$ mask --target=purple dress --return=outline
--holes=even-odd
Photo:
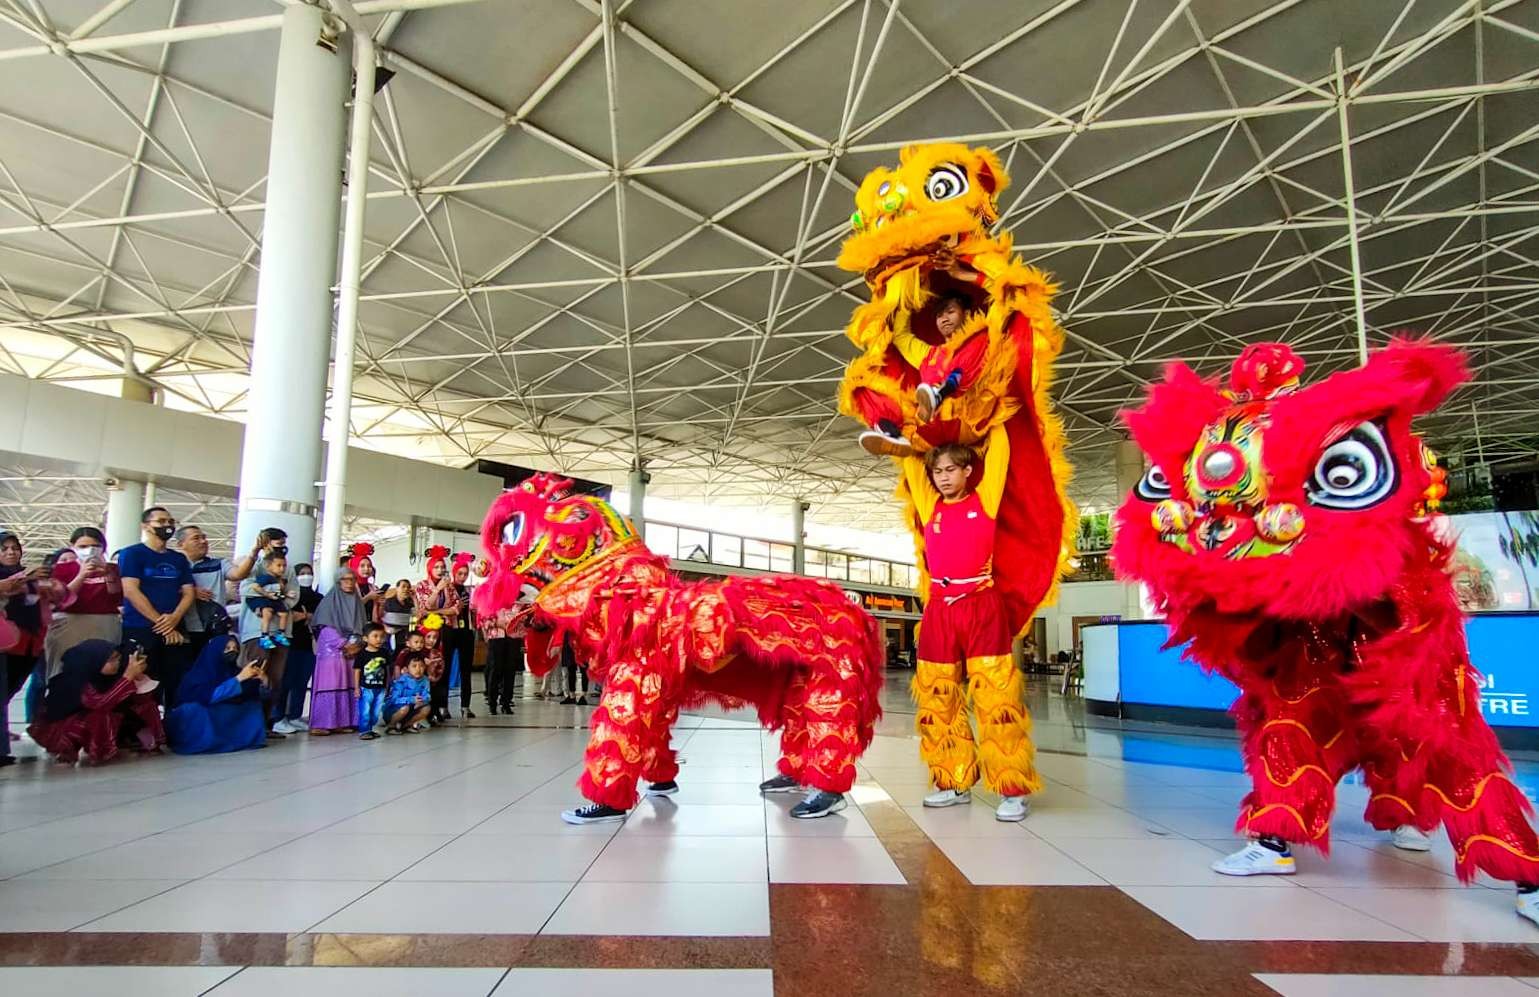
[[[356,702],[352,684],[353,672],[351,665],[343,655],[344,635],[329,627],[321,627],[315,639],[316,664],[312,681],[312,705],[310,723],[311,729],[328,730],[354,727],[356,721]]]

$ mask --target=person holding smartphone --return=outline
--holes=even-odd
[[[122,632],[121,607],[123,603],[122,586],[117,567],[106,561],[105,538],[101,531],[91,526],[81,526],[70,535],[68,550],[73,552],[74,558],[61,557],[52,574],[60,596],[54,607],[54,616],[43,642],[46,665],[45,683],[57,675],[62,666],[62,654],[85,640],[102,639],[116,645],[121,644]]]
[[[75,763],[83,752],[87,760],[98,765],[116,757],[121,745],[129,745],[144,753],[157,753],[167,742],[155,698],[139,690],[146,680],[147,659],[141,651],[124,657],[117,646],[105,640],[86,640],[65,651],[60,672],[50,681],[44,697],[41,717],[28,728],[31,738],[61,762]]]

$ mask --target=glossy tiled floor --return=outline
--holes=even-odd
[[[1076,702],[1031,689],[1045,790],[1024,824],[997,823],[984,793],[969,807],[927,812],[902,675],[890,677],[887,715],[844,814],[808,823],[787,817],[795,797],[759,798],[755,785],[773,769],[775,741],[738,716],[686,716],[675,731],[684,765],[679,796],[641,804],[623,825],[571,828],[556,815],[573,802],[587,710],[526,701],[517,714],[407,738],[294,737],[257,752],[201,759],[164,757],[78,770],[35,761],[0,772],[0,994],[303,994],[528,994],[596,992],[609,980],[633,994],[1168,992],[1421,995],[1534,993],[1539,931],[1513,915],[1511,893],[1498,883],[1459,887],[1445,841],[1425,855],[1400,852],[1359,820],[1363,790],[1344,783],[1331,860],[1305,854],[1293,879],[1229,880],[1211,873],[1209,863],[1235,845],[1232,814],[1246,783],[1230,737],[1087,727]],[[1520,760],[1520,783],[1534,783],[1539,766]]]

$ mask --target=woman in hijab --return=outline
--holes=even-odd
[[[116,756],[120,743],[132,744],[145,753],[157,752],[166,740],[155,698],[137,690],[148,662],[138,650],[123,664],[117,647],[105,640],[87,640],[76,645],[63,654],[61,670],[48,684],[43,703],[41,718],[28,729],[32,739],[63,762],[77,762],[83,749],[90,761],[100,764]]]
[[[268,695],[267,678],[260,663],[239,666],[239,644],[232,636],[218,636],[207,642],[194,665],[181,681],[176,699],[178,705],[165,717],[170,749],[179,754],[221,753],[264,747],[267,741],[263,701]]]
[[[356,722],[356,694],[353,669],[348,659],[361,645],[361,633],[367,621],[365,603],[358,590],[358,577],[351,567],[341,567],[334,585],[317,606],[311,622],[315,642],[316,664],[312,682],[312,714],[310,723],[312,735],[324,736],[338,730],[351,729]]]

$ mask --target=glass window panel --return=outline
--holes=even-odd
[[[707,531],[703,531],[680,528],[678,534],[677,557],[682,560],[710,561],[710,536]]]
[[[646,534],[646,544],[651,550],[666,557],[673,558],[677,556],[677,538],[678,531],[674,526],[652,523],[647,525]]]
[[[794,545],[778,544],[770,544],[771,570],[783,573],[788,573],[794,570]]]
[[[738,536],[718,533],[712,533],[712,559],[715,563],[731,566],[742,566],[742,538]]]
[[[871,561],[867,558],[861,558],[851,557],[849,563],[849,581],[871,583]]]
[[[764,570],[770,570],[770,559],[769,544],[765,541],[743,538],[743,567]]]

